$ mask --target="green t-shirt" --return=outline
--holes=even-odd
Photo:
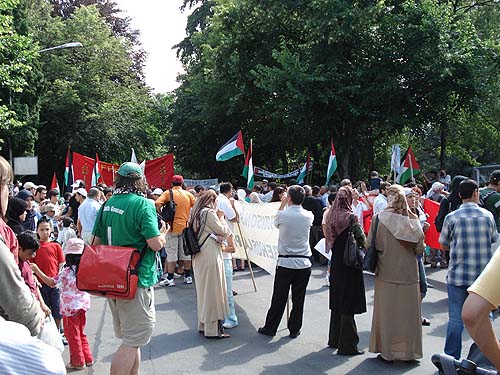
[[[153,202],[143,197],[133,194],[118,194],[112,196],[100,210],[97,217],[93,230],[93,234],[101,239],[102,244],[128,247],[132,247],[140,250],[144,248],[147,244],[146,240],[160,235],[157,222],[156,210]],[[139,271],[139,281],[138,286],[145,288],[153,285],[158,282],[159,277],[156,265],[156,253],[147,247]],[[101,212],[104,208],[104,211],[101,219]]]
[[[494,217],[497,229],[500,233],[500,194],[493,189],[488,187],[484,188],[480,189],[480,196],[484,199],[488,193],[493,192],[486,200],[484,207],[486,209],[492,213]]]

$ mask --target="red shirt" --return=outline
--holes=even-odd
[[[59,273],[59,264],[64,263],[65,259],[62,248],[59,243],[53,242],[48,242],[40,241],[40,246],[33,261],[39,267],[41,271],[45,273],[48,277],[53,278]]]
[[[36,282],[33,276],[33,272],[30,266],[29,262],[25,262],[21,261],[19,262],[19,266],[21,273],[21,274],[26,284],[29,288],[31,292],[35,297],[38,301],[38,295],[36,287]]]
[[[0,234],[3,238],[5,242],[5,243],[10,250],[14,257],[16,264],[19,264],[18,253],[18,241],[16,236],[12,229],[6,224],[4,220],[0,219]]]

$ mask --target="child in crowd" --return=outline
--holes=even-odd
[[[40,242],[40,246],[33,260],[41,271],[50,278],[55,277],[64,263],[64,255],[60,244],[56,242],[50,242],[51,225],[48,219],[42,217],[37,224],[37,232]],[[44,301],[51,311],[58,330],[61,328],[60,299],[60,293],[58,288],[52,288],[39,278],[42,284],[41,293]]]
[[[63,227],[59,234],[57,238],[57,242],[61,244],[64,248],[64,244],[70,239],[73,238],[77,238],[76,231],[72,228],[73,224],[73,219],[69,217],[65,217],[62,222],[63,222]]]
[[[70,354],[70,361],[67,365],[67,369],[75,369],[79,370],[94,364],[93,358],[84,329],[86,324],[86,313],[90,307],[90,294],[79,290],[76,285],[76,275],[84,247],[84,240],[77,238],[72,238],[67,241],[64,250],[66,263],[57,276],[51,278],[46,275],[35,265],[32,267],[35,272],[46,284],[52,288],[59,287],[61,291],[61,312],[65,329],[65,333],[69,344]]]
[[[37,251],[38,251],[40,244],[33,231],[24,231],[18,235],[19,251],[18,253],[19,257],[19,268],[22,276],[26,284],[29,288],[31,292],[39,302],[44,313],[48,316],[51,312],[47,305],[45,304],[40,292],[39,286],[37,281],[34,277],[30,264],[30,260],[35,257]]]

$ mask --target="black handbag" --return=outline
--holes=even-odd
[[[352,229],[354,221],[354,215],[352,215],[351,218],[346,242],[344,250],[343,261],[344,265],[351,268],[362,270],[363,268],[363,262],[365,255],[364,248],[358,247],[354,237]]]
[[[375,220],[375,226],[374,231],[372,237],[371,243],[366,253],[363,264],[363,269],[370,272],[375,273],[377,267],[378,261],[378,253],[375,245],[378,226],[379,221],[378,214]]]

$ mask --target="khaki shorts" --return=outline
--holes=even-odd
[[[179,260],[191,260],[191,257],[185,254],[183,246],[183,239],[181,234],[168,233],[166,239],[166,243],[165,247],[167,255],[167,262],[176,262]]]
[[[135,298],[131,300],[110,299],[108,300],[113,319],[113,324],[116,337],[121,338],[124,345],[131,347],[139,347],[148,344],[152,336],[154,325],[156,321],[154,299],[154,291],[153,287],[145,288],[138,287]]]

